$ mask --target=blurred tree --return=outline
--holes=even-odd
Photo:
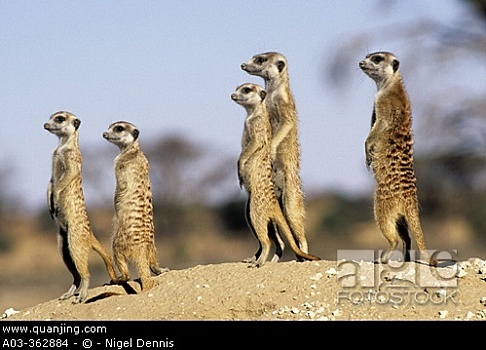
[[[14,179],[15,169],[12,162],[4,159],[0,163],[0,252],[9,250],[12,245],[11,238],[6,234],[10,227],[10,220],[14,215],[22,206],[19,196],[15,193],[15,186],[11,186],[12,179]]]
[[[234,195],[235,190],[238,190],[236,175],[236,161],[222,150],[215,150],[196,143],[181,135],[174,134],[163,137],[147,147],[147,156],[151,165],[155,207],[157,214],[157,230],[163,233],[178,234],[195,225],[190,218],[195,218],[192,212],[197,211],[197,207],[210,207],[211,203],[223,200]]]

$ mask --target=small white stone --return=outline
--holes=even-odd
[[[457,274],[455,275],[460,278],[461,278],[467,275],[467,273],[461,266],[458,270]]]
[[[342,312],[338,309],[336,310],[335,310],[331,313],[333,317],[334,316],[341,316],[342,314]]]
[[[311,280],[316,281],[321,279],[323,275],[323,274],[319,272],[314,275],[310,277]]]
[[[446,296],[447,293],[445,289],[439,289],[436,293],[437,296],[442,298]]]
[[[294,314],[298,314],[300,311],[298,308],[294,307],[291,309],[291,312]]]
[[[2,318],[6,318],[11,316],[12,315],[19,313],[19,311],[17,311],[12,308],[8,308],[3,314]]]
[[[471,319],[475,317],[476,316],[473,312],[469,311],[468,311],[465,317],[465,319]]]
[[[306,312],[306,316],[311,319],[314,319],[315,317],[315,313],[312,311],[310,310]]]
[[[448,315],[448,310],[442,310],[440,311],[439,312],[439,316],[442,320],[443,319]]]
[[[202,300],[202,296],[197,296],[196,300],[197,298],[197,302],[198,301]]]
[[[337,272],[335,268],[333,267],[325,271],[328,275],[328,277],[331,276],[333,276],[337,274]]]

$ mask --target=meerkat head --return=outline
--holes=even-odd
[[[260,76],[266,80],[270,80],[274,78],[278,77],[286,73],[287,69],[287,63],[286,59],[282,54],[274,52],[267,52],[269,53],[264,53],[253,56],[248,62],[241,64],[241,68],[248,73],[252,75]]]
[[[49,121],[44,124],[44,129],[60,137],[64,137],[72,135],[76,131],[77,131],[81,123],[80,119],[79,119],[73,114],[69,112],[65,111],[60,111],[53,114],[49,119]]]
[[[116,145],[121,149],[123,149],[133,144],[137,140],[140,133],[136,126],[128,122],[120,121],[113,123],[109,126],[108,130],[103,133],[103,138],[112,143]]]
[[[376,52],[367,55],[364,60],[359,62],[359,66],[363,71],[366,74],[375,81],[379,89],[383,84],[385,82],[395,75],[399,68],[399,62],[397,58],[391,53],[387,52]]]
[[[262,103],[267,95],[267,92],[260,86],[256,84],[249,83],[245,83],[237,87],[234,93],[231,94],[231,99],[248,110],[248,109],[252,109],[259,104]]]

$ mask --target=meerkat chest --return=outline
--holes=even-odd
[[[52,176],[55,183],[58,181],[65,175],[69,172],[71,176],[81,173],[81,158],[80,153],[78,149],[67,146],[61,146],[55,150],[53,154],[53,172]]]

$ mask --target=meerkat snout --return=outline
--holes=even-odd
[[[106,139],[107,139],[109,134],[107,134],[109,133],[105,131],[104,133],[103,131],[102,137]]]

